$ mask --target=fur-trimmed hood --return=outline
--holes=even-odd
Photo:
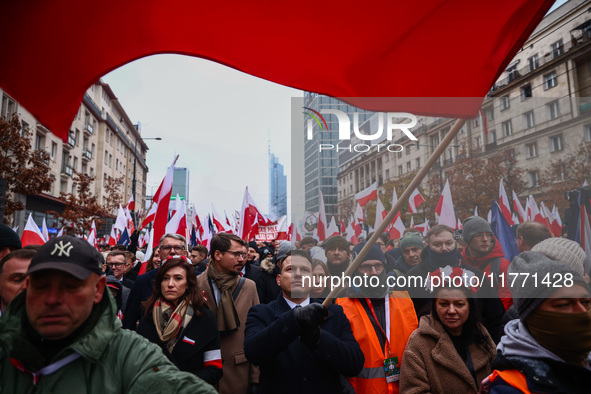
[[[267,273],[271,275],[273,275],[275,267],[275,265],[272,260],[272,258],[264,258],[260,263],[260,270]]]

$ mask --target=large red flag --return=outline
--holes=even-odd
[[[11,38],[3,41],[0,68],[0,86],[58,136],[66,138],[72,121],[89,86],[106,73],[136,59],[155,54],[174,53],[206,58],[267,80],[300,89],[343,98],[358,107],[378,111],[394,109],[418,114],[472,118],[476,116],[483,98],[551,6],[555,0],[510,0],[488,1],[460,0],[429,0],[411,1],[373,0],[364,2],[345,0],[283,2],[234,0],[220,1],[178,0],[172,3],[153,0],[102,0],[98,12],[96,2],[73,0],[47,1],[4,1],[0,3],[0,36]],[[364,98],[397,97],[386,102],[360,99]]]

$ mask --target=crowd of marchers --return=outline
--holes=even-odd
[[[234,234],[218,233],[207,246],[199,245],[189,248],[183,235],[164,234],[146,262],[137,245],[137,233],[130,244],[100,251],[85,240],[67,235],[53,238],[43,245],[22,247],[19,237],[9,228],[0,224],[0,391],[10,393],[283,393],[589,393],[591,386],[591,297],[585,263],[587,256],[579,244],[568,239],[551,237],[547,228],[538,222],[524,222],[515,229],[519,255],[508,261],[487,220],[474,216],[465,219],[462,232],[439,224],[423,235],[411,228],[398,240],[390,240],[387,233],[379,236],[352,272],[349,267],[368,242],[353,245],[341,236],[333,236],[321,243],[309,236],[296,242],[246,242]],[[420,276],[435,282],[437,278],[478,277],[481,281],[437,281],[438,286],[388,287],[389,278]],[[343,275],[349,270],[354,278],[372,278],[367,281],[331,292],[330,277]],[[553,279],[526,283],[527,278],[549,277]]]

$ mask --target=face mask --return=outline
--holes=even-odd
[[[527,329],[535,340],[545,348],[555,354],[569,364],[581,365],[591,350],[591,310],[583,313],[564,313],[544,311],[537,309],[526,320]]]
[[[457,267],[459,264],[459,259],[456,247],[454,250],[447,252],[436,252],[429,248],[428,251],[428,261],[429,265],[435,269],[448,266]]]

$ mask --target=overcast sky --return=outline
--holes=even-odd
[[[132,121],[140,123],[143,138],[161,137],[162,141],[146,141],[149,148],[147,159],[148,167],[147,194],[151,195],[155,191],[176,154],[180,155],[176,167],[188,167],[190,174],[190,198],[200,214],[209,213],[213,202],[218,212],[240,210],[246,185],[255,201],[264,212],[268,212],[268,140],[270,135],[271,149],[290,173],[290,103],[292,97],[303,97],[303,92],[257,78],[207,60],[179,55],[155,55],[132,62],[104,76],[103,80],[109,84]],[[288,195],[290,180],[288,176]]]

